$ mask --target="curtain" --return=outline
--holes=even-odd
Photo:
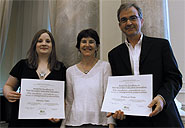
[[[50,16],[51,30],[54,35],[56,43],[57,53],[58,58],[64,63],[66,67],[70,66],[78,62],[79,60],[80,55],[76,47],[75,48],[77,34],[83,29],[92,28],[96,30],[99,34],[99,0],[50,0],[49,2]]]
[[[38,30],[43,29],[43,28],[48,29],[49,14],[48,7],[48,2],[47,0],[41,1],[29,0],[13,0],[11,16],[9,22],[10,22],[9,29],[6,42],[6,47],[4,50],[4,55],[2,61],[0,65],[0,88],[2,88],[9,76],[9,73],[13,66],[21,59],[25,58],[28,50],[31,44],[32,39],[34,35]],[[8,1],[10,0],[6,0],[4,1]]]
[[[7,38],[8,31],[10,20],[12,6],[12,2],[14,1],[11,0],[0,0],[0,64],[1,64],[5,49]]]

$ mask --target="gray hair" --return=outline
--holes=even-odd
[[[126,4],[121,4],[117,12],[117,16],[119,23],[120,21],[120,17],[119,17],[122,10],[126,10],[132,7],[136,8],[136,9],[138,12],[139,18],[142,19],[143,17],[142,11],[140,7],[137,7],[139,6],[134,3],[124,3]]]

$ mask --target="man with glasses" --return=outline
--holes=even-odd
[[[112,71],[112,75],[115,76],[133,75],[152,74],[153,76],[153,99],[147,107],[152,108],[152,113],[150,113],[149,117],[139,116],[132,116],[126,115],[125,117],[124,112],[119,110],[112,114],[110,112],[107,116],[112,116],[116,119],[118,127],[183,127],[182,121],[176,106],[174,99],[178,93],[182,86],[182,76],[178,68],[177,63],[174,56],[170,45],[168,40],[159,38],[148,37],[144,35],[141,31],[144,21],[141,10],[136,4],[130,3],[121,5],[117,12],[117,17],[119,22],[119,26],[121,30],[126,36],[126,40],[120,45],[110,51],[108,55],[109,61],[111,65]]]

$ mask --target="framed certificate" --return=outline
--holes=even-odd
[[[21,82],[21,96],[19,106],[19,119],[45,119],[54,118],[63,119],[65,118],[64,105],[64,81],[45,80],[31,79],[22,79]]]
[[[153,96],[153,79],[152,75],[131,75],[129,76],[110,76],[108,80],[107,90],[106,91],[105,96],[102,107],[101,111],[107,112],[111,112],[113,113],[118,110],[122,110],[123,111],[125,115],[147,116],[152,112],[152,108],[148,108],[147,106],[149,105],[152,100]]]

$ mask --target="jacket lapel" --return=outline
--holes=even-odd
[[[123,60],[123,62],[130,71],[131,73],[131,66],[129,53],[128,48],[125,43],[122,43],[122,47],[120,48],[119,55],[121,59],[122,62]],[[124,65],[123,64],[123,66],[124,66]]]
[[[152,45],[150,44],[152,44],[149,38],[143,35],[142,45],[141,48],[140,61],[140,66],[141,66],[145,59],[148,54],[148,53],[150,50]]]

